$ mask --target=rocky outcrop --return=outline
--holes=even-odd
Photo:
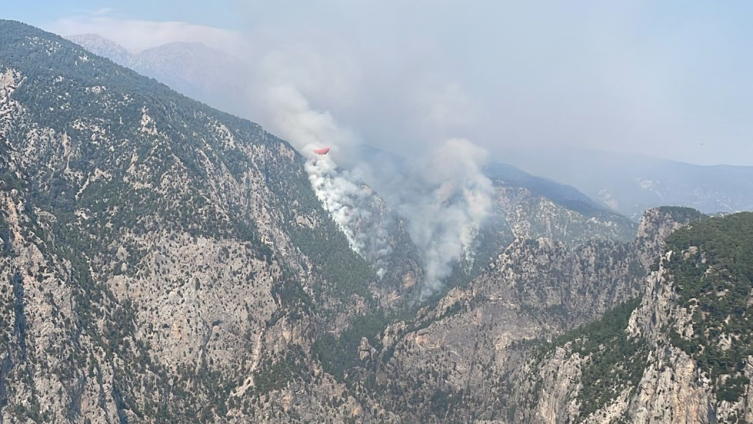
[[[543,237],[563,242],[571,246],[576,246],[597,238],[626,242],[632,240],[635,235],[635,224],[621,216],[596,209],[579,210],[574,207],[568,207],[543,196],[535,194],[526,188],[517,186],[510,182],[495,180],[497,183],[495,189],[496,212],[505,218],[516,238],[534,239]]]
[[[677,229],[692,222],[704,219],[706,216],[693,209],[680,207],[662,207],[647,210],[643,215],[638,228],[637,237],[637,247],[642,250],[641,260],[645,267],[649,267],[658,261],[660,255],[664,248],[664,242],[671,233]]]
[[[378,273],[381,257],[353,251],[346,236],[319,204],[297,151],[252,123],[215,111],[90,54],[61,39],[19,24],[1,21],[0,26],[0,283],[0,422],[389,422],[679,422],[750,421],[752,361],[745,350],[749,291],[735,260],[720,268],[718,246],[739,246],[731,233],[712,244],[690,244],[682,228],[711,231],[695,222],[706,218],[691,210],[664,207],[646,212],[635,240],[625,236],[633,226],[590,205],[568,207],[510,182],[497,184],[495,221],[479,235],[476,261],[447,292],[417,304],[422,275],[401,220],[374,194],[369,207],[377,225],[395,224],[388,236],[391,252],[384,273]]]
[[[647,236],[664,237],[681,225],[673,220],[671,210],[651,210],[640,225],[642,240],[626,243],[592,240],[575,247],[543,238],[536,240],[517,239],[477,278],[466,287],[453,289],[434,306],[421,309],[413,320],[392,324],[383,333],[376,380],[380,393],[389,393],[379,401],[401,415],[426,422],[466,422],[474,420],[501,420],[505,422],[543,422],[562,423],[581,418],[581,371],[595,361],[605,361],[603,353],[588,354],[586,346],[571,343],[546,354],[541,352],[541,343],[557,342],[562,334],[598,319],[612,308],[641,295],[645,289],[649,263],[644,267],[642,257],[660,252],[664,245],[661,240],[643,245]],[[621,376],[631,383],[615,393],[615,401],[606,409],[600,409],[598,422],[608,421],[625,413],[640,375]],[[626,338],[615,342],[623,343],[626,350],[634,349],[634,362],[646,357],[649,352]],[[630,310],[621,317],[627,328]]]
[[[548,381],[541,386],[529,385],[529,396],[537,400],[522,414],[531,422],[609,422],[618,418],[622,422],[647,423],[694,423],[747,422],[750,418],[751,367],[750,342],[745,336],[745,317],[750,303],[750,236],[753,232],[753,214],[740,214],[693,223],[671,235],[655,270],[647,277],[642,300],[615,333],[616,337],[631,341],[638,347],[635,351],[617,350],[611,355],[611,369],[631,369],[633,378],[629,381],[616,379],[604,384],[585,377],[585,373],[600,365],[598,352],[610,349],[610,344],[594,344],[591,359],[562,361],[562,351],[572,358],[579,356],[573,345],[593,338],[604,324],[592,324],[591,328],[575,336],[575,340],[557,348],[555,352],[529,362],[529,371],[535,374],[556,367],[561,375],[582,375],[564,380],[564,388],[553,399],[547,388],[553,385]],[[601,391],[613,394],[585,410],[579,401],[578,393],[597,384]],[[646,215],[663,228],[673,228],[655,210]],[[727,299],[728,293],[741,293],[741,299]],[[636,353],[646,351],[645,359]],[[550,416],[558,416],[557,421],[549,420]]]
[[[346,326],[353,316],[377,304],[369,289],[375,287],[369,265],[349,248],[346,240],[317,201],[303,169],[303,160],[292,147],[251,123],[217,112],[87,52],[60,38],[17,23],[2,21],[0,25],[0,212],[1,254],[3,347],[0,370],[0,420],[10,422],[246,422],[261,415],[271,422],[289,422],[297,416],[326,416],[338,421],[372,414],[373,408],[355,401],[343,385],[323,373],[309,352],[318,331]],[[342,268],[325,267],[328,254],[337,257]]]
[[[577,387],[572,386],[587,359],[560,349],[550,362],[539,366],[526,363],[532,347],[600,317],[605,311],[640,294],[647,271],[640,258],[661,243],[639,250],[637,242],[623,243],[604,240],[590,240],[576,247],[542,238],[537,240],[517,239],[476,279],[466,287],[453,289],[434,306],[420,310],[414,320],[391,325],[384,332],[376,381],[382,385],[379,392],[389,393],[379,401],[402,415],[430,422],[467,422],[476,419],[542,422],[565,422],[558,417],[567,417],[566,410],[577,414]],[[540,376],[529,383],[542,391],[536,400],[518,397],[522,387],[528,387],[531,374]],[[643,232],[661,235],[664,221],[654,223],[648,220],[642,223]],[[535,405],[535,414],[516,403]]]

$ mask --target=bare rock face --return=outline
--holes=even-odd
[[[634,342],[639,348],[634,352],[612,339],[606,344],[588,345],[588,333],[528,363],[528,373],[524,379],[538,383],[528,385],[529,395],[536,399],[528,414],[528,422],[545,423],[586,422],[611,422],[615,420],[640,423],[676,423],[709,422],[710,389],[709,382],[703,379],[694,361],[683,352],[669,344],[660,329],[664,324],[656,319],[657,315],[667,322],[671,311],[671,287],[662,286],[662,292],[650,299],[645,298],[630,314],[624,316],[625,327],[617,330],[616,337]],[[615,362],[610,362],[602,375],[587,375],[593,368],[603,366],[607,352],[620,358]],[[595,385],[599,386],[596,406],[583,402],[590,400],[583,394]],[[612,377],[613,369],[623,369],[634,365],[633,375],[618,372]],[[663,271],[652,273],[649,281],[661,278]]]
[[[607,320],[623,323],[618,335],[628,327],[639,327],[631,314],[639,305],[634,299],[646,291],[648,270],[641,258],[664,248],[662,239],[643,246],[639,240],[628,244],[595,239],[574,248],[542,237],[537,240],[518,239],[467,287],[452,289],[432,307],[421,309],[414,320],[393,324],[385,329],[376,380],[385,394],[379,401],[401,415],[430,422],[489,420],[538,423],[605,422],[620,418],[634,407],[633,401],[642,373],[627,371],[614,377],[615,382],[625,381],[607,397],[584,400],[594,388],[592,379],[601,372],[594,368],[613,360],[608,353],[611,348],[625,350],[631,357],[631,367],[642,370],[651,352],[643,343],[647,329],[614,340],[615,346],[587,343],[577,338],[549,352],[545,347],[548,341],[557,344],[564,333],[592,322],[607,313]],[[666,216],[669,212],[649,211],[641,226],[643,237],[665,237],[680,224]],[[615,315],[610,308],[630,303]],[[680,366],[682,359],[680,355],[671,364]],[[655,271],[648,280],[658,278]]]
[[[690,209],[662,208],[647,210],[632,240],[633,225],[617,217],[566,207],[513,184],[496,184],[496,223],[478,244],[490,260],[477,265],[456,286],[423,303],[414,303],[421,283],[420,265],[398,218],[388,240],[394,252],[384,274],[376,273],[379,259],[352,251],[346,237],[318,202],[305,173],[303,159],[292,147],[251,123],[208,108],[51,35],[17,23],[0,21],[0,422],[143,423],[174,422],[329,422],[680,423],[753,422],[753,368],[747,319],[751,303],[750,241],[753,237],[748,215],[709,219]],[[375,196],[369,208],[384,222],[391,221],[389,207]]]
[[[643,378],[634,399],[631,403],[636,406],[636,410],[630,411],[633,422],[657,423],[707,423],[714,422],[713,414],[709,407],[713,401],[709,382],[698,378],[699,372],[694,361],[685,354],[675,348],[670,348],[663,358],[658,358],[648,365]]]
[[[310,353],[315,334],[338,313],[345,321],[376,304],[368,289],[373,282],[369,266],[349,248],[346,240],[316,200],[303,169],[303,160],[292,147],[251,123],[217,112],[89,53],[60,38],[17,23],[2,21],[0,25],[0,213],[3,345],[0,367],[0,422],[247,422],[260,415],[270,422],[289,422],[300,417],[329,417],[336,421],[370,416],[374,410],[355,400],[342,383],[323,373]],[[325,252],[338,258],[344,270],[327,269]]]
[[[433,307],[420,310],[414,321],[394,324],[385,329],[381,359],[384,364],[377,371],[377,381],[390,396],[384,396],[380,401],[403,416],[420,417],[427,422],[464,422],[474,419],[499,419],[500,414],[514,416],[515,387],[524,384],[516,379],[525,364],[525,345],[556,337],[556,335],[597,318],[608,309],[637,295],[641,288],[641,280],[646,273],[633,245],[602,240],[589,242],[574,249],[547,239],[516,241],[478,278],[464,288],[454,288]],[[546,388],[553,410],[540,406],[551,418],[578,407],[556,404],[561,392],[573,391],[566,376],[577,372],[577,367],[567,372],[570,361],[560,366],[551,365],[547,373],[531,367],[525,371],[546,376],[541,386]]]
[[[579,354],[569,355],[566,349],[558,348],[547,363],[539,369],[530,369],[529,372],[539,373],[541,392],[536,408],[531,412],[536,421],[549,424],[565,422],[567,418],[577,415],[578,405],[574,398],[580,387],[571,383],[580,379],[581,366],[584,361]]]
[[[495,191],[496,212],[505,218],[516,238],[528,239],[547,238],[560,241],[571,246],[576,246],[597,238],[619,241],[631,241],[635,235],[635,225],[625,218],[615,214],[610,214],[603,210],[593,210],[589,209],[579,210],[572,207],[567,207],[543,196],[532,193],[529,189],[498,181]]]
[[[664,240],[675,230],[694,221],[702,219],[704,215],[694,209],[675,207],[666,207],[662,208],[655,208],[647,210],[642,217],[638,228],[637,239],[638,246],[643,252],[641,260],[647,268],[655,263],[664,248]]]
[[[693,423],[746,422],[750,416],[751,369],[750,339],[744,336],[751,293],[750,282],[753,275],[749,267],[752,259],[753,214],[742,213],[722,218],[702,219],[675,231],[666,240],[665,251],[648,277],[640,303],[636,302],[570,336],[571,340],[552,352],[533,358],[527,365],[531,371],[522,381],[529,381],[526,398],[534,400],[520,416],[530,422],[590,422]],[[557,367],[561,375],[581,375],[564,382],[566,388],[553,398],[549,388],[559,386],[544,379],[531,379],[530,375]],[[562,351],[570,358],[568,362],[562,362]],[[656,219],[656,212],[651,211],[647,215]],[[588,401],[594,393],[597,401]],[[739,297],[728,297],[736,292]],[[601,370],[601,376],[592,372]]]
[[[370,344],[368,338],[363,337],[359,346],[359,360],[364,361],[371,358],[377,352]]]

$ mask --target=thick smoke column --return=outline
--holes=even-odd
[[[327,210],[346,236],[352,249],[377,266],[377,275],[381,278],[385,272],[385,259],[393,251],[387,240],[389,235],[384,227],[385,222],[378,216],[373,215],[378,212],[377,207],[374,203],[376,198],[372,190],[362,182],[362,179],[350,171],[338,169],[333,161],[328,157],[308,159],[305,167],[314,190],[323,207]]]
[[[423,163],[414,167],[411,174],[412,184],[391,184],[393,191],[389,196],[402,216],[407,218],[409,232],[423,259],[425,271],[425,279],[422,291],[423,298],[441,289],[443,281],[462,260],[471,265],[474,258],[473,243],[481,227],[491,212],[493,189],[492,183],[482,172],[486,156],[485,150],[464,139],[450,139],[433,151]]]
[[[443,281],[458,264],[472,264],[475,238],[491,210],[493,187],[482,171],[487,152],[465,139],[450,139],[407,167],[393,157],[382,157],[386,162],[374,167],[373,158],[359,158],[356,137],[339,126],[329,113],[315,110],[295,85],[270,78],[265,84],[266,111],[277,132],[292,143],[307,159],[305,168],[317,197],[348,239],[351,248],[376,266],[379,277],[384,274],[387,259],[392,252],[385,216],[374,216],[385,209],[369,187],[374,187],[393,209],[406,219],[408,231],[420,254],[425,272],[421,296],[429,296],[441,288]],[[317,156],[312,150],[327,146],[333,147],[327,156]]]
[[[272,117],[275,125],[284,137],[294,144],[307,159],[305,169],[317,197],[344,234],[351,248],[375,265],[378,277],[384,276],[385,258],[391,253],[392,249],[387,240],[388,234],[383,226],[384,222],[373,215],[375,210],[375,197],[373,192],[363,181],[357,170],[345,170],[338,167],[334,158],[348,151],[354,137],[338,126],[330,114],[313,110],[302,93],[290,84],[271,87],[268,91],[268,103],[273,106]],[[314,154],[312,150],[331,145],[331,153],[325,157]]]

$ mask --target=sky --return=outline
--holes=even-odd
[[[0,17],[18,20],[64,35],[95,32],[135,51],[174,41],[199,41],[245,59],[255,68],[249,74],[249,87],[270,84],[293,86],[307,106],[323,114],[350,136],[389,150],[412,151],[438,145],[450,138],[468,139],[501,157],[506,150],[525,148],[535,150],[575,147],[641,154],[699,164],[753,165],[753,26],[749,25],[753,2],[740,0],[713,2],[696,0],[648,1],[564,1],[346,0],[273,1],[256,0],[107,2],[90,0],[14,2],[4,5]]]

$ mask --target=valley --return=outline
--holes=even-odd
[[[753,422],[753,341],[749,336],[753,286],[753,215],[743,212],[714,218],[693,208],[669,205],[644,209],[638,218],[625,216],[572,187],[493,161],[482,164],[463,140],[447,144],[457,150],[430,163],[446,165],[419,183],[397,172],[404,190],[398,193],[359,166],[336,165],[337,150],[322,158],[246,119],[222,112],[55,35],[15,21],[0,20],[0,422],[121,423],[616,423]]]

